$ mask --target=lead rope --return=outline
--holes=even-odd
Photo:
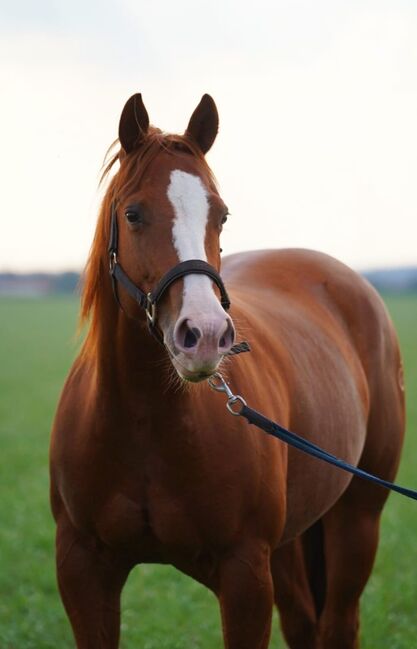
[[[227,397],[226,407],[232,415],[244,417],[249,423],[256,426],[268,434],[305,453],[337,467],[345,471],[412,499],[417,500],[417,491],[400,486],[378,477],[350,464],[294,433],[249,407],[242,396],[234,394],[221,374],[216,371],[208,380],[209,386],[217,392],[225,393]]]

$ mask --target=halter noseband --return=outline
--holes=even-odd
[[[117,259],[118,247],[118,231],[116,205],[112,202],[111,211],[111,220],[110,239],[108,248],[110,267],[110,272],[114,294],[119,305],[121,307],[117,289],[118,281],[129,294],[146,312],[148,326],[150,333],[163,345],[163,338],[156,325],[158,303],[166,291],[174,282],[188,274],[204,274],[214,281],[220,290],[222,306],[226,312],[230,307],[230,301],[224,284],[219,274],[215,268],[203,260],[195,259],[181,262],[169,270],[149,293],[146,293],[133,282],[124,271]]]

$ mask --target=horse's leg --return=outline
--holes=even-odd
[[[326,579],[327,583],[325,606],[320,621],[320,635],[323,649],[356,649],[359,645],[359,599],[372,570],[379,538],[379,527],[382,510],[389,492],[382,488],[355,477],[342,497],[323,518],[325,546]],[[360,467],[389,481],[394,479],[400,456],[404,426],[403,396],[398,386],[392,382],[380,388],[379,396],[370,414],[366,444],[361,458]],[[385,377],[385,373],[381,372],[381,377]]]
[[[282,632],[290,649],[318,649],[317,638],[317,624],[315,607],[307,576],[303,550],[301,538],[297,538],[274,551],[271,560],[271,567],[274,584],[275,600],[280,616]]]
[[[380,511],[376,509],[368,509],[355,499],[350,498],[349,489],[339,502],[323,517],[325,540],[327,579],[326,601],[320,621],[320,633],[322,649],[357,649],[359,645],[359,600],[371,573],[378,544]]]
[[[91,538],[85,537],[75,530],[66,518],[58,522],[56,544],[58,585],[64,605],[72,626],[78,649],[117,649],[119,641],[120,621],[120,594],[129,572],[129,567],[121,562],[107,549],[99,547]]]
[[[267,649],[269,642],[273,604],[273,586],[270,565],[270,550],[266,543],[258,541],[248,541],[237,548],[221,561],[219,568],[218,594],[220,601],[225,645],[226,649]]]

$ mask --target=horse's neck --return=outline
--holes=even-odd
[[[170,364],[166,349],[152,336],[148,330],[144,313],[136,313],[134,317],[128,316],[117,304],[111,293],[101,306],[96,358],[98,379],[100,384],[106,387],[110,385],[120,393],[128,395],[135,392],[147,395],[159,391],[166,393],[174,371]]]

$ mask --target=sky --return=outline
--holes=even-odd
[[[117,135],[118,121],[125,101],[135,92],[141,92],[152,123],[169,132],[183,132],[194,109],[205,91],[214,97],[220,114],[220,132],[208,158],[231,214],[221,239],[225,254],[250,248],[305,247],[324,251],[359,269],[417,264],[417,3],[406,0],[274,0],[173,1],[127,0],[48,0],[11,2],[0,0],[1,165],[0,270],[21,271],[82,269],[93,237],[100,194],[98,183],[105,152]]]

